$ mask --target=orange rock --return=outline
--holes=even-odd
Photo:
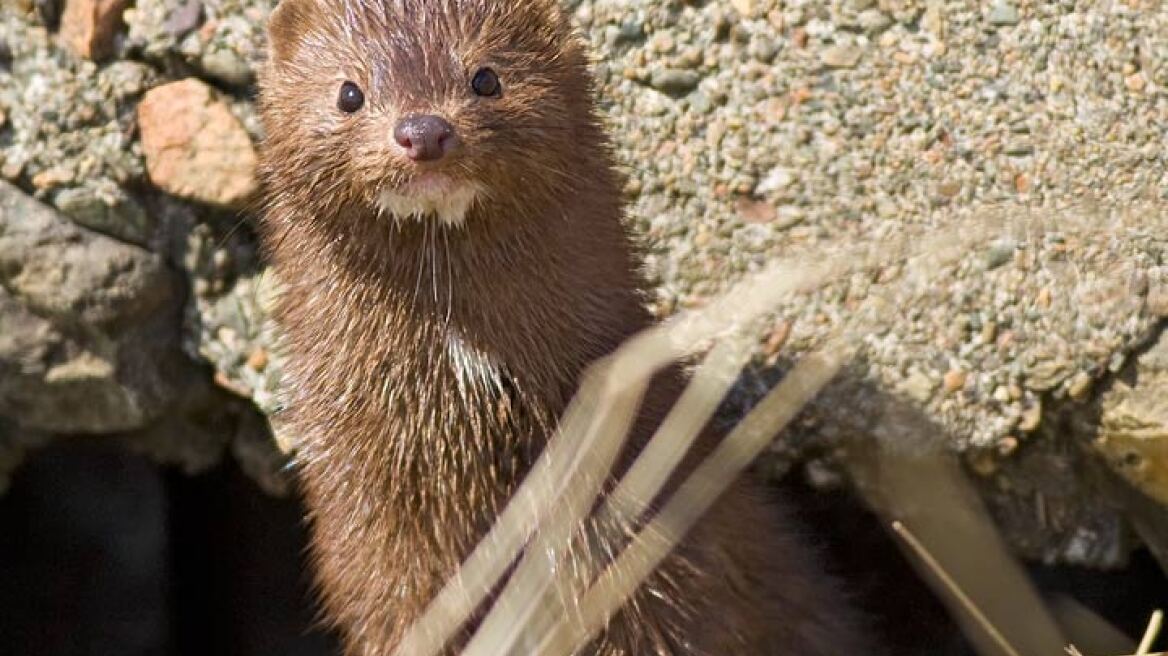
[[[191,78],[154,88],[146,94],[138,108],[138,121],[149,178],[157,187],[176,196],[222,207],[238,207],[256,191],[256,151],[246,130],[212,88],[197,79]]]
[[[747,223],[760,224],[770,223],[774,221],[778,218],[778,213],[776,208],[771,204],[764,201],[755,200],[748,198],[740,198],[735,202],[735,207],[740,217]]]
[[[963,389],[966,383],[968,376],[967,372],[957,369],[952,369],[943,375],[943,386],[947,394],[953,394]]]
[[[121,25],[123,12],[129,4],[129,0],[67,0],[61,19],[59,35],[62,44],[81,57],[93,60],[99,60],[112,54],[114,37]]]
[[[796,47],[801,49],[807,46],[809,38],[807,31],[801,27],[794,29],[792,36],[792,41]]]
[[[269,356],[266,350],[261,347],[255,349],[248,358],[247,365],[252,369],[258,372],[262,372],[267,368],[269,361]]]

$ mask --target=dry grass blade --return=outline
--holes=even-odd
[[[598,481],[587,481],[584,485],[570,484],[574,512],[556,514],[556,525],[540,531],[524,558],[524,562],[466,652],[467,656],[482,653],[488,644],[497,653],[531,653],[535,646],[528,641],[538,635],[566,612],[574,612],[572,599],[582,592],[567,575],[555,578],[557,572],[588,571],[602,563],[591,562],[593,554],[582,548],[568,553],[573,528],[581,518],[582,511],[591,506],[584,493],[595,490]],[[749,356],[749,345],[742,340],[724,340],[709,353],[685,390],[642,453],[614,491],[609,494],[596,522],[597,526],[619,526],[639,516],[658,493],[733,384]],[[572,568],[564,568],[566,558],[572,559]],[[613,440],[605,448],[621,445],[619,441]],[[523,607],[515,607],[516,600],[522,600]]]
[[[606,524],[619,518],[632,519],[640,516],[661,490],[703,428],[711,419],[749,358],[750,351],[749,344],[740,339],[730,339],[722,342],[711,351],[653,437],[606,500],[601,512],[600,524]]]
[[[1164,614],[1162,610],[1156,610],[1153,614],[1143,637],[1137,649],[1137,656],[1143,656],[1149,653],[1162,628]]]
[[[1000,648],[1001,652],[1010,656],[1020,656],[1019,652],[1000,632],[973,601],[917,538],[902,522],[896,521],[892,525],[894,531],[945,587],[949,593],[994,643]]]
[[[469,558],[443,589],[427,611],[411,628],[395,651],[396,656],[427,656],[439,653],[484,600],[513,562],[537,527],[554,508],[560,484],[572,474],[579,461],[592,446],[588,439],[599,435],[592,426],[605,420],[608,414],[598,411],[610,363],[603,360],[589,370],[579,391],[562,420],[560,432],[579,439],[553,440],[511,501],[504,509],[489,533],[476,547]]]
[[[624,441],[615,436],[624,436],[631,426],[647,381],[637,381],[630,387],[620,387],[610,378],[599,407],[598,420],[593,423],[584,441],[592,446],[578,452],[580,457],[553,492],[557,500],[555,513],[544,518],[535,537],[525,550],[516,570],[464,652],[464,656],[488,656],[511,651],[513,645],[530,654],[522,642],[522,633],[526,627],[539,623],[533,616],[540,612],[555,613],[558,609],[545,604],[545,593],[555,575],[565,570],[565,561],[571,557],[572,537],[589,512]]]
[[[738,285],[733,292],[700,313],[680,317],[632,338],[611,357],[592,367],[544,453],[489,532],[419,620],[411,627],[394,653],[400,656],[431,656],[439,652],[480,605],[520,553],[538,526],[555,512],[559,497],[555,490],[577,470],[572,468],[582,453],[594,446],[586,437],[598,435],[590,429],[596,417],[601,416],[601,398],[608,381],[619,381],[625,386],[645,383],[657,370],[692,352],[703,342],[755,320],[786,295],[818,286],[833,275],[838,275],[856,265],[856,258],[840,257],[829,262],[807,263],[801,266],[777,266]],[[608,433],[602,438],[623,443],[624,435]]]
[[[641,583],[682,538],[689,529],[737,477],[804,406],[815,395],[836,375],[843,361],[843,348],[808,356],[738,424],[710,456],[701,463],[666,503],[659,514],[640,532],[637,538],[600,577],[579,602],[577,612],[563,616],[534,653],[551,655],[571,654],[584,645],[625,602]]]
[[[528,546],[518,569],[465,651],[466,656],[480,656],[523,647],[521,631],[540,624],[531,618],[538,613],[548,617],[562,613],[562,607],[546,595],[553,574],[564,570],[555,566],[570,547],[571,536],[597,495],[599,487],[626,438],[631,416],[621,415],[629,421],[600,428],[595,421],[585,436],[561,430],[555,439],[582,444],[580,451],[591,461],[587,467],[573,466],[559,480],[559,488],[536,497],[543,501],[534,511],[540,529],[536,543]],[[833,268],[825,265],[799,275],[783,266],[739,285],[736,292],[712,304],[705,311],[680,318],[636,336],[618,350],[603,369],[605,391],[598,399],[597,416],[605,417],[612,404],[628,402],[624,394],[635,387],[639,394],[656,372],[696,349],[700,344],[725,332],[736,330],[760,317],[781,298],[797,289],[821,283]],[[504,572],[507,562],[493,562],[492,571]],[[569,584],[561,580],[556,586],[563,594]]]
[[[1069,642],[1027,576],[1008,549],[964,472],[950,454],[932,451],[928,442],[913,444],[936,427],[910,408],[904,408],[904,416],[893,416],[893,409],[887,409],[882,432],[888,438],[856,446],[848,459],[849,469],[871,505],[887,518],[909,524],[918,543],[926,548],[930,559],[921,561],[927,579],[963,628],[978,652],[985,655],[1016,654],[1052,654],[1061,652]]]
[[[1063,628],[1070,643],[1080,650],[1090,654],[1133,654],[1136,650],[1136,641],[1095,612],[1074,598],[1065,594],[1060,594],[1048,598],[1048,606],[1059,625]]]

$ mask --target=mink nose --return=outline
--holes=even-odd
[[[458,146],[459,140],[452,125],[443,118],[433,115],[414,115],[402,119],[397,125],[394,131],[394,138],[411,159],[418,162],[440,160]]]

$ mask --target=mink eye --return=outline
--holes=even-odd
[[[477,71],[474,76],[471,83],[472,88],[476,95],[486,97],[498,96],[501,95],[502,89],[500,81],[496,73],[491,68],[482,68]]]
[[[347,81],[342,84],[339,94],[337,104],[338,109],[346,113],[353,113],[361,109],[365,102],[364,94],[356,84],[350,81]]]

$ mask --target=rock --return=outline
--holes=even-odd
[[[1034,153],[1034,145],[1025,139],[1011,139],[1005,146],[1004,151],[1007,155],[1020,157],[1030,155]]]
[[[944,389],[947,394],[953,394],[963,389],[966,383],[968,377],[968,373],[959,369],[952,369],[943,376],[942,382]]]
[[[1024,409],[1018,427],[1023,433],[1031,433],[1037,430],[1040,426],[1042,422],[1042,417],[1043,407],[1041,399],[1036,399],[1032,404]]]
[[[780,192],[789,188],[796,180],[796,174],[791,169],[783,167],[776,167],[770,171],[754,190],[756,194],[761,195]]]
[[[653,70],[650,79],[650,86],[668,95],[676,97],[684,96],[694,90],[702,78],[696,71],[692,70],[672,68],[658,68]]]
[[[922,372],[916,371],[912,371],[908,376],[899,386],[900,391],[916,402],[923,403],[929,401],[933,394],[935,387],[934,381]]]
[[[245,87],[254,81],[253,72],[249,64],[241,58],[239,54],[232,50],[224,48],[208,49],[201,58],[200,65],[203,71],[209,76],[230,86],[240,88]]]
[[[1168,504],[1168,331],[1161,334],[1155,345],[1136,359],[1134,364],[1135,376],[1119,378],[1114,387],[1104,394],[1101,404],[1102,414],[1097,438],[1093,442],[1094,447],[1103,455],[1110,468],[1145,494],[1164,504]],[[1129,385],[1128,380],[1138,381]]]
[[[224,207],[238,207],[254,194],[257,188],[256,172],[256,151],[245,128],[209,85],[192,78],[151,89],[137,109],[143,149],[150,179],[156,186],[178,197]]]
[[[867,32],[872,33],[882,32],[893,24],[893,20],[886,14],[876,9],[868,9],[859,14],[858,21],[860,27]]]
[[[772,225],[777,229],[786,229],[802,223],[806,220],[806,213],[805,209],[796,205],[784,205],[777,208],[778,215],[776,220]]]
[[[742,198],[736,204],[736,208],[740,217],[747,223],[765,224],[775,221],[778,217],[778,212],[774,205],[766,202],[747,198]]]
[[[151,235],[153,222],[143,207],[120,187],[107,180],[94,180],[80,186],[60,190],[54,196],[53,203],[58,209],[78,224],[122,241],[145,246]]]
[[[836,45],[826,48],[820,55],[820,59],[822,63],[831,68],[852,68],[857,65],[863,53],[861,49],[852,45]]]
[[[1164,271],[1159,267],[1152,267],[1147,278],[1148,285],[1146,293],[1146,305],[1150,313],[1158,317],[1168,317],[1168,285],[1165,280]]]
[[[1031,390],[1043,392],[1052,391],[1070,377],[1072,373],[1071,364],[1063,360],[1056,359],[1052,360],[1047,359],[1039,361],[1026,369],[1026,386]]]
[[[751,55],[760,62],[769,63],[773,61],[777,55],[779,47],[775,40],[767,36],[761,35],[757,35],[750,40],[749,51]]]
[[[1016,244],[1012,240],[1005,239],[994,242],[985,253],[986,270],[993,270],[1005,265],[1013,259],[1016,248]]]
[[[1147,84],[1147,80],[1141,72],[1135,72],[1125,77],[1124,80],[1125,86],[1131,91],[1138,93],[1143,91]]]
[[[25,429],[57,433],[109,433],[142,428],[164,414],[191,381],[199,377],[197,368],[183,356],[177,344],[182,300],[180,281],[155,254],[79,227],[9,184],[0,182],[0,413]]]
[[[122,15],[129,4],[129,0],[67,0],[61,19],[59,36],[62,43],[76,54],[87,59],[99,60],[111,55],[113,51],[114,38],[122,22]]]
[[[196,28],[202,22],[204,9],[201,0],[186,0],[182,4],[172,9],[164,24],[166,30],[174,37],[180,38]]]
[[[946,38],[947,34],[947,26],[948,18],[944,0],[927,0],[926,7],[921,19],[921,28],[935,39],[942,40]]]
[[[1011,26],[1016,25],[1020,20],[1019,10],[1012,4],[1008,2],[1001,1],[994,4],[989,13],[988,20],[992,26]]]
[[[0,182],[0,284],[36,314],[51,320],[102,328],[130,328],[137,322],[146,320],[176,293],[177,280],[158,257],[141,249],[83,230],[49,208],[34,201],[9,184]]]
[[[1076,401],[1082,401],[1087,398],[1093,384],[1093,380],[1091,376],[1085,372],[1080,372],[1070,379],[1067,389],[1068,394],[1070,398]]]

